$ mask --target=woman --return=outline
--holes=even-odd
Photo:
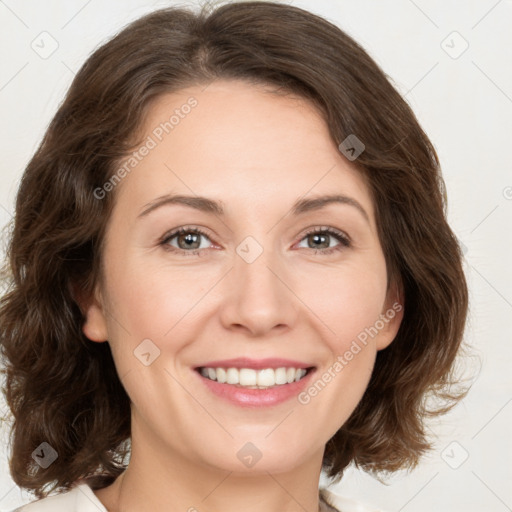
[[[431,446],[425,435],[425,417],[446,412],[467,393],[449,390],[456,355],[460,352],[467,310],[467,291],[458,243],[445,218],[446,197],[436,152],[409,107],[376,64],[358,44],[331,23],[302,9],[269,2],[242,2],[196,12],[175,8],[160,10],[138,19],[93,53],[81,69],[24,174],[19,190],[9,255],[11,281],[0,308],[1,343],[6,369],[6,398],[14,418],[10,472],[15,482],[40,498],[20,510],[132,511],[149,510],[343,511],[370,510],[318,486],[321,469],[337,482],[350,462],[373,473],[414,467]],[[436,409],[426,407],[426,397],[445,399]],[[48,484],[62,493],[48,497]]]

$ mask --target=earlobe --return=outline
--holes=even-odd
[[[106,321],[102,308],[94,301],[87,309],[85,313],[85,320],[82,326],[82,330],[87,337],[92,341],[101,342],[107,341],[108,337]]]
[[[82,331],[90,341],[103,342],[108,340],[108,333],[106,319],[104,312],[103,301],[100,290],[97,286],[94,291],[93,297],[85,298],[81,292],[73,285],[73,295],[81,310],[84,318],[82,327]]]
[[[402,298],[403,296],[402,290],[398,291],[394,285],[392,292],[389,295],[384,309],[381,314],[380,318],[382,323],[380,331],[376,341],[376,347],[378,351],[387,348],[392,343],[396,336],[403,319],[404,311],[404,307]]]

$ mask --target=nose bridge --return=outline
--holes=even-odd
[[[258,240],[253,236],[248,236],[236,246],[236,256],[231,280],[232,291],[229,295],[232,301],[226,310],[230,312],[228,316],[229,322],[243,325],[254,332],[258,331],[262,332],[278,325],[289,324],[293,321],[293,313],[292,294],[285,284],[286,278],[282,271],[278,255],[274,251],[270,241],[271,236]]]
[[[239,243],[236,249],[237,257],[235,261],[235,273],[237,282],[239,282],[241,287],[246,291],[245,296],[254,292],[258,292],[265,295],[266,301],[277,299],[276,294],[280,294],[280,289],[283,285],[279,280],[271,269],[278,266],[278,260],[277,255],[273,250],[270,240],[271,237],[267,237],[263,240],[261,235],[257,240],[254,236],[249,235]]]

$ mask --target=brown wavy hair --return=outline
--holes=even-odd
[[[453,386],[462,381],[453,374],[457,357],[462,351],[468,304],[468,294],[458,241],[446,221],[446,192],[436,151],[410,108],[381,69],[359,44],[328,20],[296,7],[272,2],[235,2],[212,9],[207,3],[197,11],[174,7],[155,11],[130,24],[91,54],[77,75],[22,176],[9,237],[4,282],[6,289],[0,303],[0,343],[6,378],[3,391],[12,414],[10,472],[15,483],[42,498],[48,495],[45,486],[67,490],[84,478],[94,490],[110,485],[125,469],[130,440],[130,401],[118,377],[108,343],[92,343],[80,330],[84,319],[73,292],[76,286],[88,296],[99,278],[104,231],[113,207],[114,191],[100,200],[93,193],[111,177],[119,164],[140,142],[140,129],[151,105],[160,95],[223,78],[273,86],[277,92],[297,94],[313,103],[324,117],[332,139],[338,145],[353,133],[365,144],[365,150],[354,163],[368,184],[375,207],[379,238],[385,255],[389,282],[399,283],[403,291],[404,317],[394,342],[379,352],[368,388],[352,415],[326,444],[322,468],[338,482],[349,463],[375,474],[415,467],[423,454],[433,446],[426,433],[426,419],[449,411],[470,390]],[[35,463],[31,453],[44,441],[57,451],[58,459],[44,470]]]

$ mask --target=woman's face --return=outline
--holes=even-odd
[[[392,288],[388,296],[385,259],[379,243],[371,197],[363,179],[330,139],[326,124],[312,106],[300,99],[276,95],[240,81],[217,81],[206,87],[194,87],[161,97],[153,106],[145,123],[144,145],[118,174],[122,181],[106,193],[116,194],[115,206],[107,228],[104,252],[104,280],[88,310],[83,332],[92,340],[110,343],[118,374],[132,402],[132,448],[154,457],[179,457],[197,464],[239,472],[263,471],[281,472],[308,462],[320,463],[326,443],[354,411],[369,382],[377,351],[386,347],[394,338],[402,318]],[[196,370],[213,362],[236,358],[282,358],[316,368],[297,383],[278,386],[268,391],[209,381]],[[346,197],[340,202],[309,202],[329,194]],[[284,362],[265,362],[263,368],[288,367]],[[170,200],[175,196],[187,196],[189,201]],[[244,378],[254,374],[243,370]]]

